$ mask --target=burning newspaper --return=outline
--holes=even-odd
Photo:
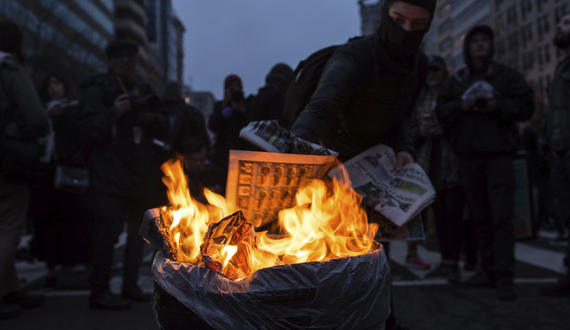
[[[426,173],[419,165],[414,163],[405,165],[400,172],[395,172],[396,158],[392,149],[385,145],[379,144],[361,153],[343,164],[351,181],[353,188],[364,196],[366,203],[398,226],[402,226],[415,218],[426,207],[435,200],[435,191]],[[329,171],[329,176],[341,179],[343,168],[338,167]]]
[[[247,218],[257,227],[273,220],[281,209],[292,206],[296,192],[300,186],[314,178],[322,178],[336,157],[336,152],[298,138],[278,125],[276,121],[260,121],[251,123],[241,131],[240,136],[269,152],[230,151],[230,162],[228,178],[227,195],[228,203],[233,204],[243,211]],[[368,205],[380,213],[369,220],[380,225],[376,240],[412,240],[425,238],[421,220],[415,217],[435,199],[435,191],[423,169],[418,164],[409,164],[399,173],[394,171],[395,159],[393,151],[387,146],[380,144],[353,158],[344,165],[355,190],[363,195]],[[331,177],[341,178],[342,166],[329,171]]]

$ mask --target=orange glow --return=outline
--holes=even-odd
[[[368,224],[366,214],[360,206],[362,197],[351,188],[346,174],[342,184],[335,180],[326,183],[321,180],[314,180],[297,192],[295,206],[281,211],[278,216],[279,235],[268,235],[267,232],[256,233],[254,239],[248,239],[231,245],[227,241],[216,253],[223,268],[222,274],[234,279],[244,278],[256,270],[275,265],[328,260],[338,258],[361,255],[374,250],[373,238],[378,228],[376,224]],[[216,223],[229,214],[224,198],[208,190],[204,193],[210,205],[204,205],[191,198],[180,160],[164,163],[161,168],[165,174],[163,181],[168,188],[171,209],[163,208],[172,215],[171,222],[165,220],[165,225],[169,227],[169,235],[170,243],[176,252],[176,261],[202,266],[200,247],[210,223]]]

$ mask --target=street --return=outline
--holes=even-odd
[[[547,241],[555,235],[551,232],[541,232],[537,240],[517,242],[515,251],[517,260],[515,286],[518,297],[515,301],[507,302],[496,300],[494,289],[483,289],[463,288],[450,285],[443,279],[426,280],[422,278],[428,271],[409,270],[403,266],[406,250],[406,242],[391,242],[390,255],[395,263],[393,267],[393,300],[394,312],[398,323],[413,330],[428,329],[567,329],[570,322],[570,297],[550,298],[539,296],[539,286],[548,283],[553,283],[561,270],[561,262],[564,248],[552,246]],[[47,296],[45,306],[33,309],[25,309],[19,318],[0,321],[0,330],[53,329],[82,329],[86,330],[109,329],[158,329],[151,303],[134,303],[130,311],[123,312],[97,311],[88,308],[89,295],[87,273],[61,267],[57,272],[58,286],[53,290],[44,290]],[[41,289],[46,273],[45,264],[38,262],[32,264],[19,260],[18,267],[20,274],[26,281],[24,285],[31,289]],[[139,283],[145,291],[152,292],[153,281],[150,269],[150,261],[153,250],[147,245]],[[431,251],[420,245],[419,254],[434,267],[439,261],[439,253]],[[120,264],[116,263],[111,289],[117,293],[120,289]],[[116,261],[120,260],[124,240],[123,236],[116,247]],[[470,276],[474,272],[463,272],[463,278]]]

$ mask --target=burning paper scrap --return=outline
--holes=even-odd
[[[215,223],[210,224],[201,246],[201,250],[203,265],[207,268],[214,270],[230,278],[235,279],[245,278],[256,269],[255,265],[261,263],[267,266],[271,266],[281,264],[274,255],[268,252],[257,249],[255,230],[252,223],[246,220],[241,211],[239,211]]]

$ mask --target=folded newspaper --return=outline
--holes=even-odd
[[[434,201],[436,193],[427,174],[418,164],[413,163],[405,165],[400,172],[395,172],[396,158],[392,149],[384,144],[379,144],[356,156],[343,164],[351,181],[353,189],[362,194],[368,206],[373,208],[400,227],[415,218],[424,209]],[[343,169],[337,167],[328,172],[329,176],[341,179]]]
[[[242,211],[257,228],[276,219],[279,211],[293,206],[297,190],[312,179],[321,179],[336,159],[337,153],[323,147],[296,137],[284,128],[278,126],[277,121],[260,121],[251,123],[240,131],[241,137],[255,144],[267,152],[241,151],[231,150],[226,197],[229,204]],[[394,171],[395,162],[387,162],[395,159],[393,151],[385,145],[379,145],[369,150],[374,152],[373,156],[377,159],[376,152],[388,154],[382,162],[382,169],[387,175],[377,174],[382,170],[372,165],[359,165],[370,152],[365,152],[350,160],[345,165],[355,190],[362,194],[368,205],[379,212],[379,216],[370,221],[378,222],[380,227],[376,240],[409,240],[425,238],[422,223],[418,218],[411,220],[434,199],[435,192],[425,172],[417,164],[407,164],[400,173]],[[341,167],[329,171],[330,176],[340,175]]]

